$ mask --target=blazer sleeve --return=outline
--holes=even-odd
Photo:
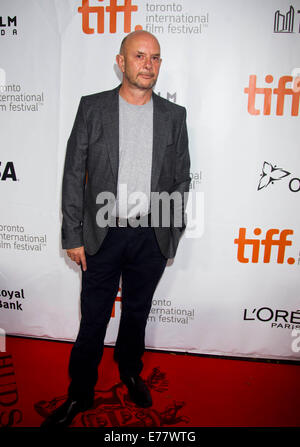
[[[179,233],[182,233],[186,227],[187,217],[185,211],[188,197],[189,187],[191,179],[190,174],[190,163],[189,146],[186,119],[186,109],[184,108],[180,125],[180,130],[176,146],[176,160],[174,184],[173,184],[171,192],[179,192],[181,196],[181,201],[176,201],[174,206],[178,205],[173,211],[174,213],[172,217],[173,223],[172,228]],[[182,223],[178,226],[174,220],[174,215],[180,216],[179,222]]]
[[[83,246],[83,232],[82,228],[84,209],[84,199],[86,168],[86,164],[88,149],[88,136],[86,118],[84,111],[84,98],[82,97],[80,101],[75,120],[67,145],[64,168],[62,187],[62,212],[63,216],[61,233],[62,239],[62,249],[68,249]]]

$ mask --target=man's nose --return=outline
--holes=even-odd
[[[151,57],[146,57],[144,63],[144,67],[148,69],[151,69],[152,67],[152,61]]]

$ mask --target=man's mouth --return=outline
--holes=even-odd
[[[140,73],[139,76],[141,76],[147,79],[149,79],[153,78],[153,74],[146,74]]]

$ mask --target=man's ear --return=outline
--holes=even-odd
[[[125,69],[125,65],[124,56],[119,54],[116,57],[116,61],[122,73],[124,73]]]

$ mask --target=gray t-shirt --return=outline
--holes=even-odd
[[[151,171],[152,165],[153,125],[153,103],[152,99],[147,103],[143,105],[134,105],[127,102],[119,94],[119,157],[118,188],[116,204],[116,208],[112,214],[122,218],[129,218],[147,214],[150,210]]]

